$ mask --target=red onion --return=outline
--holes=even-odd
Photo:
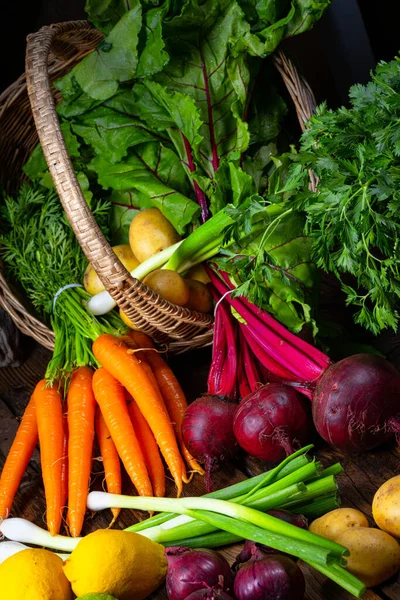
[[[305,582],[304,577],[298,565],[289,558],[285,556],[275,554],[261,559],[254,559],[247,562],[241,566],[235,578],[234,587],[234,595],[237,600],[303,600],[305,589]]]
[[[328,368],[319,381],[315,391],[312,408],[315,426],[319,434],[323,439],[336,447],[346,451],[363,451],[372,449],[387,441],[400,431],[400,374],[393,365],[381,357],[370,354],[358,354],[346,358]]]
[[[182,424],[182,433],[184,442],[190,453],[200,461],[205,463],[206,474],[205,478],[206,488],[209,493],[213,488],[211,476],[211,471],[217,468],[218,464],[233,457],[238,446],[233,432],[233,419],[237,406],[219,397],[207,394],[188,405]]]
[[[286,455],[293,453],[293,445],[302,446],[309,440],[309,418],[303,400],[293,388],[279,383],[272,383],[261,387],[243,400],[240,404],[235,416],[233,428],[235,436],[239,444],[247,453],[260,459],[275,463],[282,461]]]
[[[250,540],[246,540],[240,553],[238,554],[232,567],[234,571],[243,563],[247,562],[252,559],[261,559],[266,557],[271,554],[277,554],[278,552],[274,549],[270,547]],[[307,520],[304,516],[280,509],[274,509],[267,512],[270,515],[303,529],[308,529],[308,524]],[[278,553],[286,556],[291,556],[285,553]],[[292,560],[296,560],[292,556]]]
[[[185,600],[233,600],[232,596],[231,596],[216,586],[209,589],[204,589],[198,590],[190,594]]]
[[[226,591],[232,590],[233,586],[233,576],[229,565],[224,558],[212,550],[202,549],[193,550],[188,548],[180,547],[166,548],[165,553],[168,563],[168,570],[166,582],[167,593],[169,600],[184,600],[191,594],[206,587],[216,586],[218,584]]]

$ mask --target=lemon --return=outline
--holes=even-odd
[[[164,548],[148,539],[135,533],[118,530],[106,530],[94,531],[82,539],[64,564],[64,572],[71,584],[73,590],[77,597],[90,593],[98,594],[102,593],[114,596],[120,600],[142,600],[152,593],[164,580],[167,570],[167,563],[164,553]]]
[[[0,566],[1,598],[9,600],[72,600],[73,596],[70,584],[63,572],[63,561],[55,553],[42,549],[27,549],[21,551],[5,560]]]

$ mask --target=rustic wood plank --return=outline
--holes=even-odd
[[[376,489],[387,479],[397,474],[400,463],[400,450],[390,447],[362,455],[346,456],[334,449],[322,445],[317,448],[317,456],[326,466],[340,460],[346,470],[338,479],[343,506],[355,506],[367,515],[372,526],[371,503]],[[0,369],[0,468],[4,462],[18,424],[18,419],[21,415],[37,382],[43,375],[50,356],[49,352],[39,346],[35,346],[27,362],[18,369]],[[26,518],[43,527],[45,522],[45,505],[40,471],[39,454],[35,451],[15,500],[12,514]],[[210,356],[209,349],[171,358],[171,364],[191,402],[204,390]],[[349,600],[353,598],[339,587],[300,561],[306,580],[306,600]],[[241,480],[246,476],[260,472],[262,465],[254,459],[242,459],[221,469],[216,479],[219,488]],[[363,600],[400,600],[400,579],[398,577],[373,590],[368,590]],[[111,517],[110,510],[88,516],[83,529],[83,535],[98,528],[108,527]],[[148,516],[138,511],[123,510],[115,527],[122,529]],[[94,459],[92,472],[91,489],[102,490],[103,482],[102,463]],[[184,488],[184,495],[201,495],[205,493],[203,479],[196,474],[191,483]],[[240,544],[223,549],[223,553],[231,564],[240,550]],[[164,586],[151,596],[153,600],[167,600]],[[133,488],[126,475],[123,482],[124,493],[134,493]],[[168,479],[167,490],[169,495],[174,495],[174,483]],[[95,459],[98,455],[98,450],[95,446],[93,454]]]

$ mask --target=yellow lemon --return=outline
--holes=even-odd
[[[96,531],[88,535],[81,540],[64,564],[64,571],[66,576],[71,583],[73,591],[78,597],[90,593],[98,594],[103,593],[109,594],[121,600],[142,600],[152,593],[163,581],[167,572],[167,563],[162,546],[138,534],[119,530],[110,530],[106,529]]]
[[[115,245],[112,249],[121,262],[126,268],[130,272],[138,266],[139,262],[128,244]],[[85,290],[91,295],[95,295],[101,292],[105,289],[98,275],[90,263],[89,263],[85,272],[83,282]]]
[[[42,549],[25,549],[11,556],[0,565],[1,597],[8,600],[72,600],[73,596],[70,584],[63,571],[63,561],[55,553]]]

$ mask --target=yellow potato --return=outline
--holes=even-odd
[[[184,306],[188,302],[190,293],[187,283],[178,273],[168,270],[157,269],[146,276],[143,281],[144,284],[152,289],[165,299],[172,303],[180,306]]]
[[[121,320],[123,321],[125,325],[126,325],[131,329],[136,330],[138,329],[135,325],[121,308],[119,311],[119,312]]]
[[[341,534],[349,529],[363,527],[368,529],[368,522],[364,514],[355,509],[349,508],[341,508],[332,511],[313,521],[309,527],[309,530],[313,533],[322,537],[335,541]]]
[[[397,538],[400,538],[400,475],[387,480],[377,491],[374,497],[372,507],[373,517],[378,527]]]
[[[205,284],[197,280],[193,279],[186,279],[186,282],[189,287],[190,294],[188,302],[185,305],[185,307],[202,313],[210,313],[213,307],[213,302],[211,293],[208,288]]]
[[[129,234],[129,242],[133,252],[140,262],[142,262],[159,252],[178,242],[181,238],[171,224],[158,209],[153,208],[140,211],[133,219],[130,225]]]
[[[347,570],[358,578],[368,587],[372,587],[380,584],[394,575],[400,569],[400,547],[397,541],[393,537],[377,528],[369,528],[359,527],[346,530],[337,538],[336,542],[347,548],[350,552],[350,556],[346,557],[347,563]]]
[[[193,267],[187,272],[186,277],[187,279],[196,280],[206,284],[210,282],[210,280],[204,267],[202,264],[198,264]]]
[[[96,272],[89,262],[85,272],[83,282],[85,290],[91,295],[95,295],[101,292],[105,289]],[[122,245],[117,245],[112,248],[114,252],[126,268],[130,272],[139,265],[139,261],[133,253],[129,245],[127,243]]]

